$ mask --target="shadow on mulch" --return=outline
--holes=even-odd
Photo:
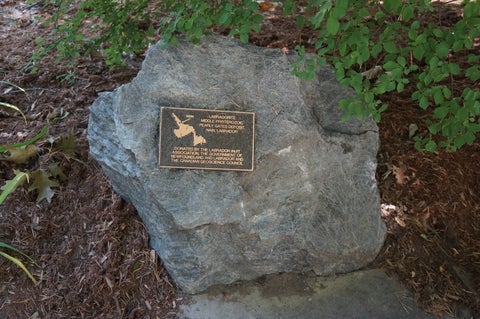
[[[409,137],[409,126],[416,123],[420,128],[417,134],[426,134],[427,130],[422,121],[425,114],[409,101],[408,97],[397,95],[390,98],[390,109],[383,116],[380,128],[382,145],[379,154],[379,163],[377,171],[382,204],[382,215],[388,227],[388,236],[376,264],[399,276],[402,282],[415,292],[415,298],[425,306],[427,310],[436,313],[446,312],[454,315],[456,306],[464,304],[480,313],[480,230],[480,179],[480,143],[465,147],[456,152],[442,151],[434,153],[421,153],[415,150],[413,141]]]

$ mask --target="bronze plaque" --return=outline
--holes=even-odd
[[[166,168],[201,169],[237,171],[253,171],[254,155],[254,134],[255,112],[239,112],[233,111],[161,107],[160,124],[159,167]]]

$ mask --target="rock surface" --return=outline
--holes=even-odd
[[[441,317],[435,316],[424,311],[421,306],[415,303],[413,294],[400,284],[397,278],[387,276],[383,270],[377,269],[369,269],[343,275],[327,277],[318,277],[307,274],[280,274],[265,276],[260,280],[250,281],[217,287],[212,287],[205,292],[194,296],[184,304],[180,305],[178,316],[182,319],[331,319],[347,318],[352,319],[369,319],[373,318],[416,319],[472,319],[472,312],[468,309],[461,307],[455,317],[446,315]]]
[[[303,81],[291,75],[291,65],[296,56],[287,56],[279,50],[255,47],[222,37],[207,37],[198,45],[182,42],[177,46],[164,49],[160,43],[150,48],[141,70],[134,80],[112,92],[101,94],[91,107],[88,135],[91,153],[111,180],[115,191],[136,207],[150,234],[152,247],[156,250],[176,284],[187,293],[197,293],[213,285],[251,279],[271,273],[314,271],[318,276],[349,272],[360,268],[372,261],[383,244],[385,227],[380,218],[379,197],[375,179],[376,158],[379,142],[377,126],[372,120],[341,122],[341,113],[336,107],[338,100],[350,92],[339,87],[330,68],[319,69],[313,81]],[[159,134],[159,115],[161,106],[184,107],[256,112],[255,172],[235,172],[171,169],[158,168]]]

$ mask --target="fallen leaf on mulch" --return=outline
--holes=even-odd
[[[45,199],[50,203],[53,196],[54,196],[54,192],[52,191],[51,187],[57,187],[60,185],[56,181],[50,180],[51,175],[49,172],[42,170],[35,170],[32,174],[34,180],[33,184],[29,187],[28,191],[37,190],[38,194],[37,199],[37,203]]]

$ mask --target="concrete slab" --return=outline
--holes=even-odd
[[[282,319],[379,318],[407,318],[432,319],[436,317],[425,312],[414,303],[412,296],[394,277],[388,277],[382,269],[370,269],[334,277],[319,277],[311,275],[282,274],[263,277],[259,280],[212,288],[205,293],[192,296],[192,301],[188,304],[181,305],[179,315],[180,319]]]

